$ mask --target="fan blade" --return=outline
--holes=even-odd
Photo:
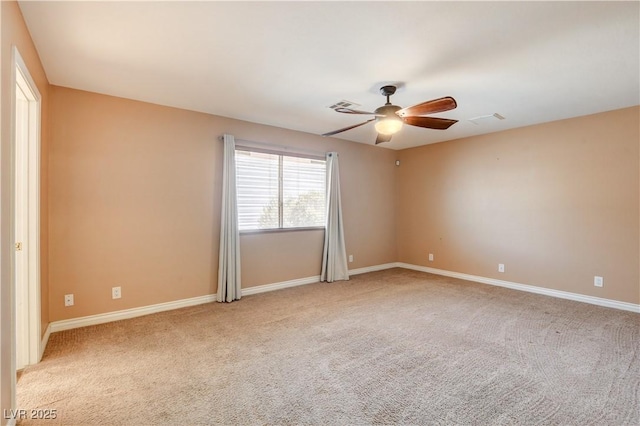
[[[374,118],[361,123],[333,131],[332,131],[321,135],[324,136],[330,136],[349,130],[353,129],[368,123],[377,119]]]
[[[336,108],[335,111],[340,113],[353,114],[358,114],[371,115],[382,116],[384,115],[377,114],[374,112],[370,112],[355,110],[348,108],[340,107],[342,108]]]
[[[391,141],[392,135],[386,135],[378,133],[377,136],[375,143],[376,145],[382,143]]]
[[[455,124],[458,120],[449,119],[432,117],[415,117],[406,117],[402,118],[403,122],[410,125],[426,128],[442,130],[448,129],[451,125]]]
[[[416,105],[402,109],[395,113],[401,117],[416,116],[421,116],[451,110],[456,108],[457,104],[454,98],[450,97],[441,98],[429,101]]]

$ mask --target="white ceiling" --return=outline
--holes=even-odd
[[[366,120],[368,116],[339,114],[326,107],[343,99],[362,105],[358,108],[371,111],[385,102],[377,89],[385,82],[401,82],[405,86],[391,99],[394,104],[405,107],[450,94],[457,100],[458,109],[434,115],[461,120],[448,130],[442,131],[405,126],[385,148],[399,149],[527,125],[611,110],[640,104],[640,2],[176,2],[39,2],[21,1],[20,6],[51,84],[320,134]],[[339,134],[335,137],[371,144],[376,138],[372,124]],[[467,119],[496,112],[507,118],[474,124]]]

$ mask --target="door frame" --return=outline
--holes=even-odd
[[[16,46],[12,48],[12,85],[12,118],[11,122],[13,151],[13,178],[16,179],[19,167],[26,167],[26,186],[23,193],[26,198],[27,214],[23,217],[16,217],[16,193],[15,180],[13,186],[12,231],[14,244],[16,226],[19,221],[26,221],[25,228],[26,232],[25,239],[22,244],[27,264],[22,273],[25,278],[23,282],[25,288],[18,289],[17,271],[15,271],[15,248],[12,252],[12,269],[13,295],[12,299],[13,321],[12,332],[13,336],[12,369],[16,371],[16,323],[18,316],[16,298],[21,296],[27,298],[21,302],[26,307],[28,323],[24,330],[28,352],[24,358],[28,365],[39,363],[42,354],[41,319],[41,304],[40,225],[40,167],[41,145],[41,96]],[[18,86],[26,94],[28,102],[28,130],[26,154],[22,165],[16,164],[17,141],[16,118],[16,90]]]

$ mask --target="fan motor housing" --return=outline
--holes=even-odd
[[[399,106],[388,104],[385,105],[380,107],[375,110],[375,114],[383,115],[386,117],[393,115],[398,111],[398,110],[403,109]]]

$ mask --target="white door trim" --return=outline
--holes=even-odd
[[[25,249],[14,248],[14,284],[16,306],[15,311],[16,342],[15,346],[16,358],[16,369],[20,370],[29,364],[29,312],[28,299],[29,293],[28,285],[29,271],[28,253],[26,249],[28,242],[28,168],[28,144],[29,101],[22,84],[17,83],[15,87],[15,125],[16,129],[14,149],[14,188],[13,209],[15,221],[14,226],[14,236],[13,240],[16,245],[20,244]],[[16,77],[20,79],[19,72]]]
[[[14,212],[14,223],[22,220],[26,221],[26,237],[23,243],[23,251],[28,264],[26,271],[26,298],[23,302],[27,308],[28,324],[27,328],[28,338],[28,355],[27,359],[29,364],[34,364],[40,362],[41,346],[40,255],[40,163],[41,141],[41,96],[16,46],[12,48],[12,111],[14,115],[11,122],[12,134],[12,140],[16,143],[16,87],[20,87],[27,97],[28,103],[28,131],[25,164],[27,171],[26,193],[27,199],[27,212],[25,217],[16,217]],[[15,296],[13,302],[14,322],[16,318]],[[13,351],[13,366],[15,369],[15,351]],[[14,163],[14,172],[19,167]],[[14,202],[18,194],[14,194]],[[14,287],[16,282],[14,271]],[[14,334],[16,327],[12,327]],[[17,148],[14,144],[14,153]],[[13,259],[15,264],[15,251]]]

